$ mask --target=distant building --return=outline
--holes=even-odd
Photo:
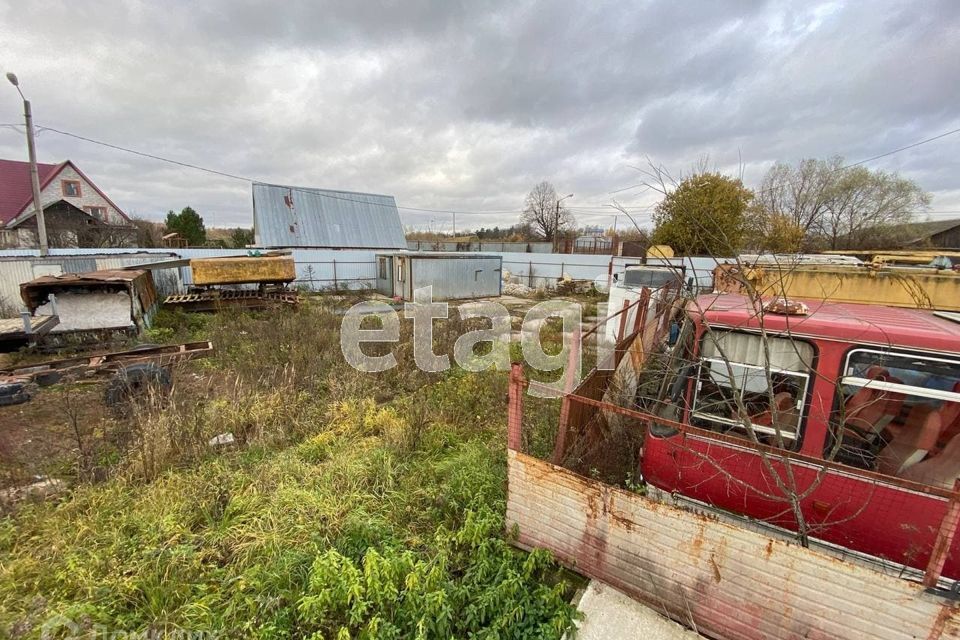
[[[941,248],[960,249],[960,219],[950,219],[952,220],[933,221],[903,225],[903,235],[899,236],[905,239],[905,244],[912,246],[925,246]]]
[[[253,183],[254,225],[255,245],[263,248],[288,247],[301,247],[355,249],[405,249],[407,245],[395,200],[392,196],[310,188]]]
[[[180,233],[172,232],[163,235],[161,239],[163,247],[179,248],[183,248],[187,247],[187,241],[178,234]]]
[[[54,247],[88,247],[133,246],[136,241],[136,230],[127,215],[74,164],[68,160],[59,164],[38,164],[41,197],[49,246]],[[10,160],[0,160],[0,248],[28,248],[39,246],[29,163]]]
[[[609,254],[613,251],[615,239],[601,235],[582,235],[574,239],[572,253],[579,253]]]

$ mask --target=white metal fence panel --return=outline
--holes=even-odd
[[[149,254],[159,260],[171,254],[186,258],[221,257],[247,254],[258,249],[215,249],[197,248],[172,250],[168,248],[138,249],[134,248],[52,249],[48,258],[40,259],[38,251],[26,249],[0,250],[0,308],[5,304],[19,306],[19,285],[35,277],[30,266],[34,262],[60,262],[66,271],[73,270],[67,266],[85,264],[85,256],[116,256],[99,258],[97,265],[84,268],[108,268],[152,259],[144,256],[134,258],[129,254]],[[597,255],[483,251],[488,255],[502,256],[502,270],[510,273],[511,281],[537,288],[555,287],[565,276],[580,281],[604,280],[612,273],[621,273],[626,265],[643,263],[640,258]],[[294,249],[292,254],[296,264],[297,277],[294,286],[307,290],[322,291],[349,289],[376,289],[376,250]],[[712,283],[712,266],[716,262],[709,258],[684,258],[683,262],[701,285]],[[173,293],[172,288],[185,289],[193,284],[189,267],[180,267],[174,277],[164,277],[163,293]],[[19,257],[25,260],[8,260]]]

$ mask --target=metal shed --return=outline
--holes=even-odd
[[[407,245],[396,203],[393,196],[322,189],[253,183],[254,230],[256,246],[268,248],[278,247],[405,249]]]
[[[433,300],[449,300],[500,296],[502,286],[502,257],[498,255],[453,253],[411,252],[377,253],[377,289],[380,293],[405,300],[413,300],[413,290],[429,286],[433,286]]]

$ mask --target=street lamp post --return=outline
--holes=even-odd
[[[48,256],[48,243],[43,209],[41,203],[38,168],[37,167],[35,143],[31,104],[24,96],[20,89],[17,76],[13,73],[8,72],[6,76],[8,80],[17,90],[23,101],[26,130],[31,177],[31,182],[35,215],[37,225],[40,255]]]
[[[555,222],[554,235],[554,251],[557,252],[559,248],[558,236],[559,234],[559,222],[560,204],[564,199],[570,198],[575,195],[571,193],[561,198],[558,198],[556,202]]]

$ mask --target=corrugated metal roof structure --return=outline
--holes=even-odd
[[[253,192],[255,241],[257,246],[266,248],[283,247],[406,249],[406,242],[395,200],[392,196],[254,183]]]

